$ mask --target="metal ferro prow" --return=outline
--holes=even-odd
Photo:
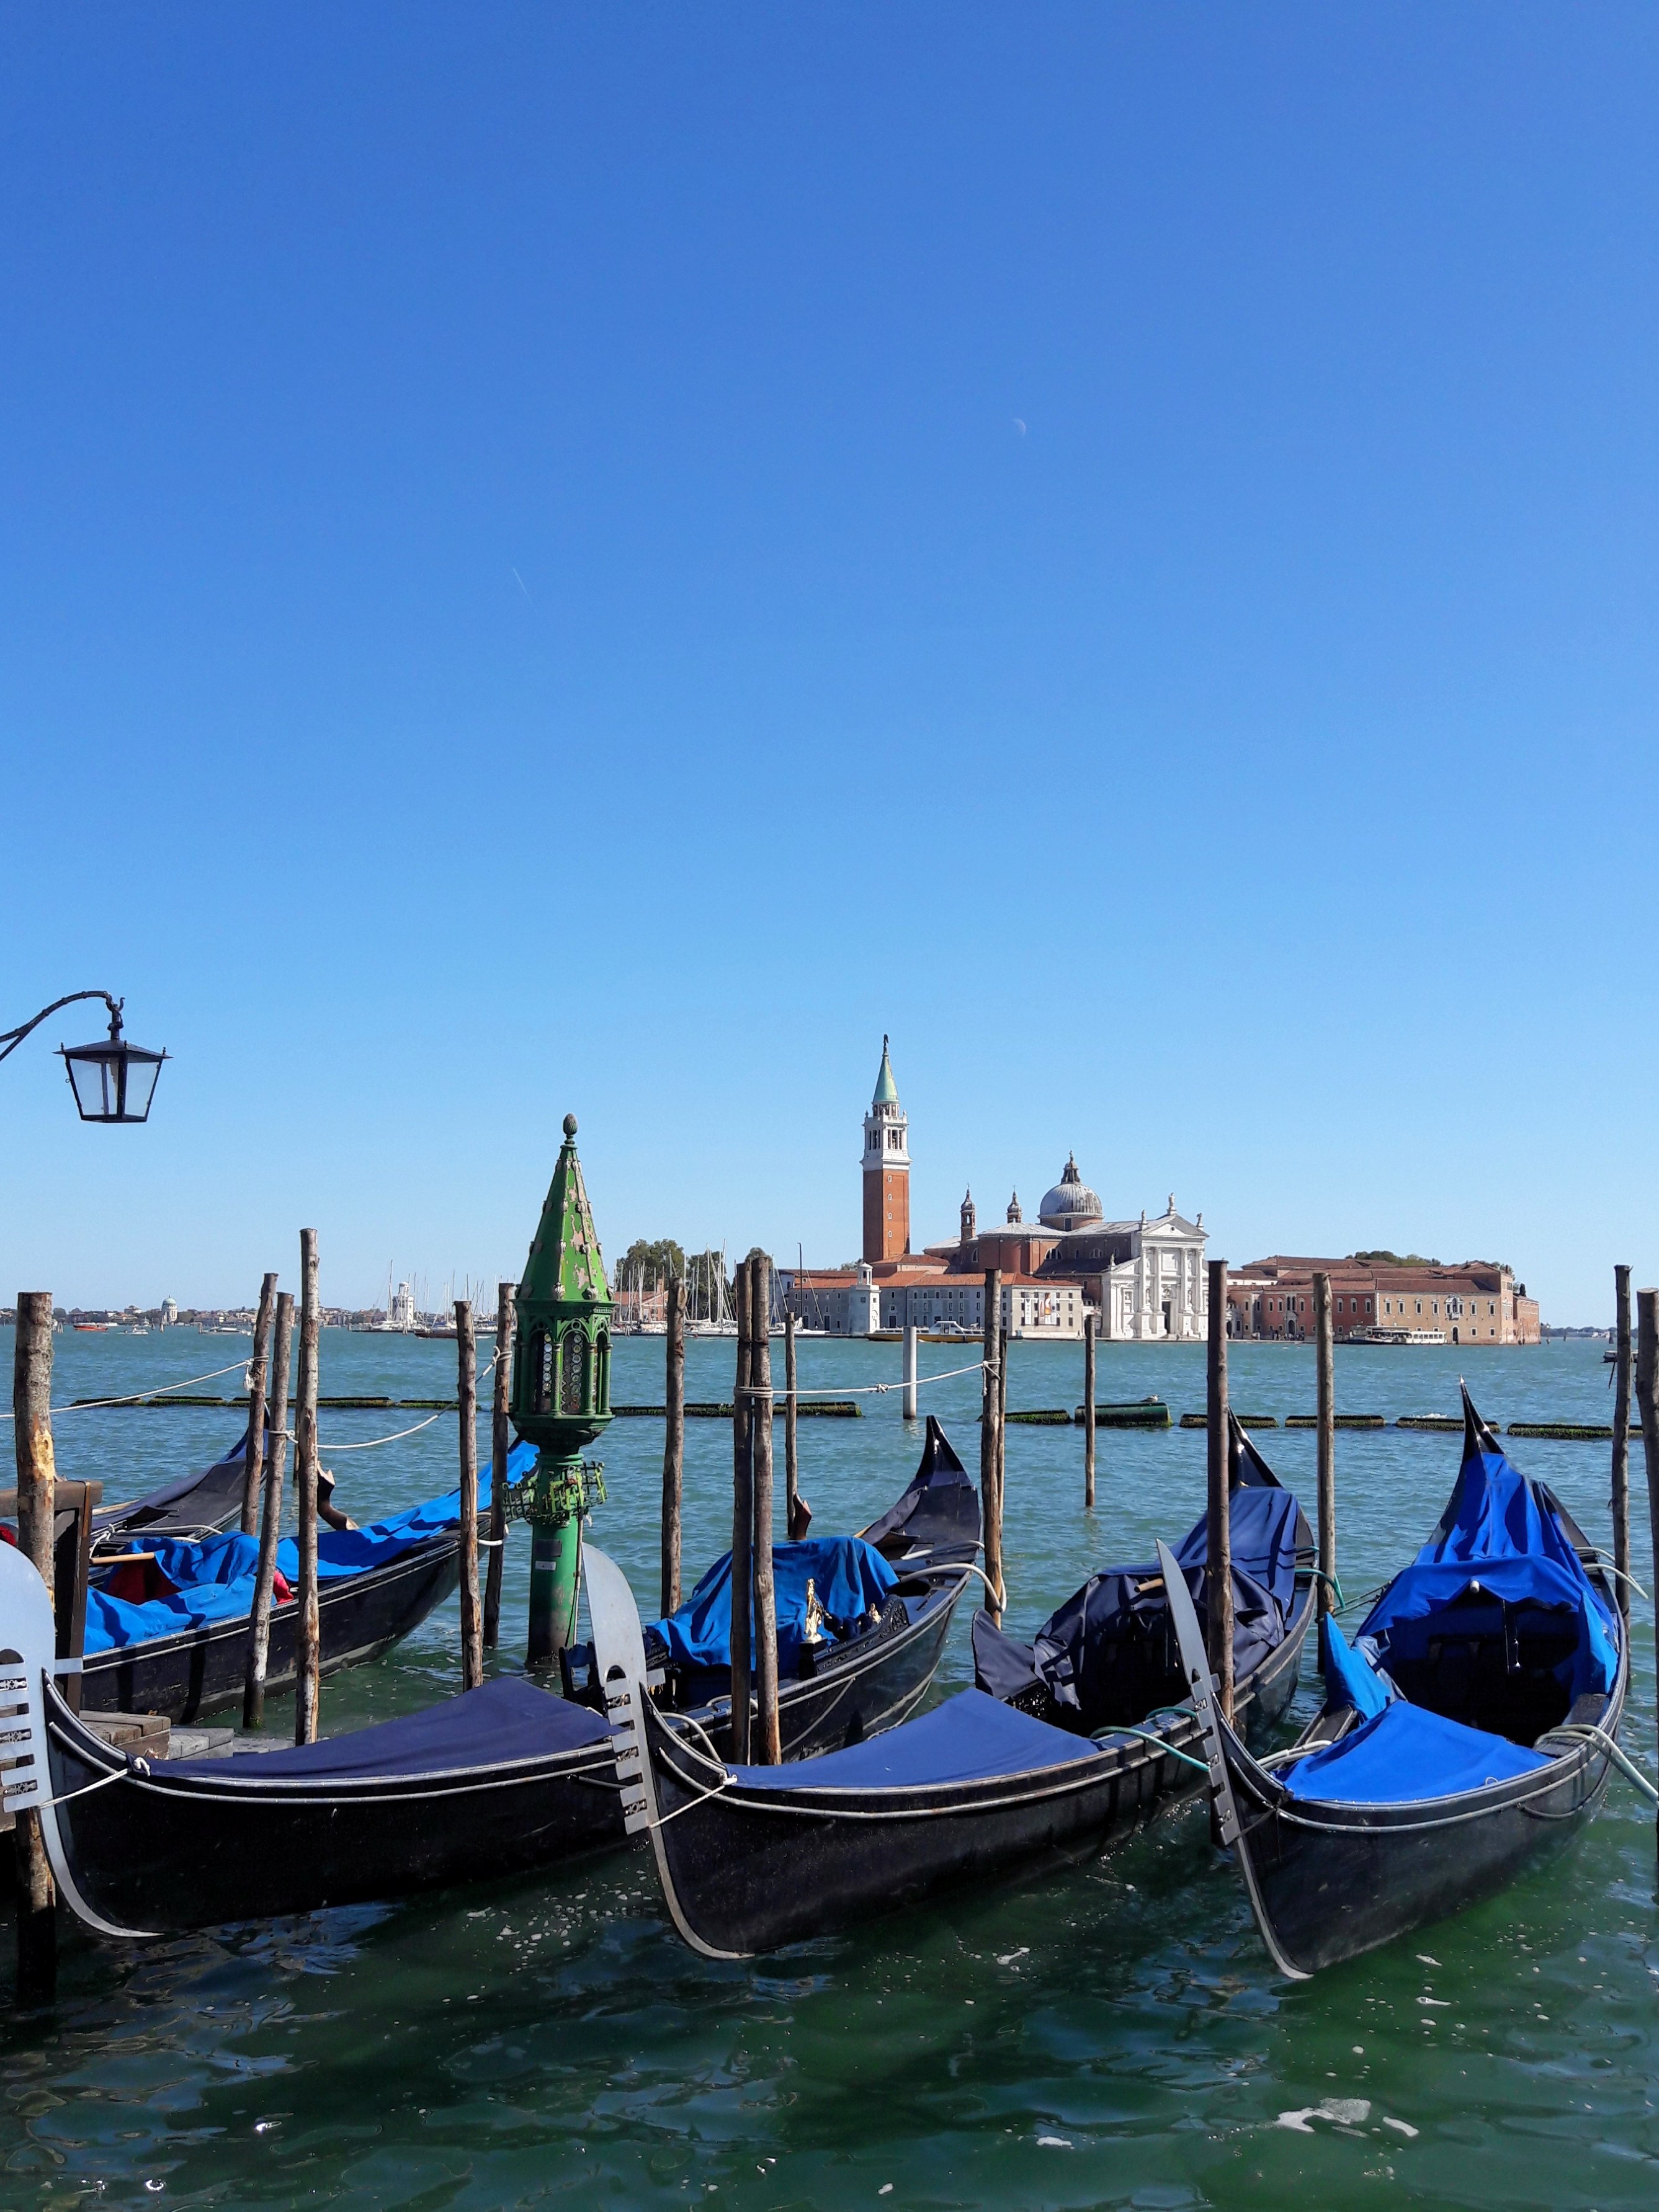
[[[583,1549],[583,1568],[592,1632],[594,1676],[603,1691],[615,1745],[617,1771],[626,1832],[631,1836],[643,1833],[655,1826],[654,1790],[642,1739],[641,1704],[646,1693],[647,1667],[637,1607],[627,1580],[612,1559],[591,1544]]]
[[[1310,1977],[1291,1963],[1282,1951],[1261,1899],[1249,1849],[1239,1816],[1224,1743],[1224,1722],[1216,1702],[1216,1685],[1197,1615],[1182,1571],[1168,1547],[1159,1540],[1157,1548],[1172,1622],[1176,1628],[1182,1669],[1200,1726],[1218,1836],[1224,1846],[1233,1848],[1261,1936],[1276,1966],[1289,1978],[1302,1980]]]

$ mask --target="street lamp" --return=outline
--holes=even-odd
[[[0,1060],[3,1060],[39,1024],[60,1008],[86,999],[102,999],[111,1012],[108,1039],[74,1048],[59,1047],[80,1116],[83,1121],[129,1124],[146,1122],[161,1063],[170,1055],[132,1045],[122,1035],[123,1001],[100,989],[74,993],[52,1003],[17,1029],[0,1033]]]

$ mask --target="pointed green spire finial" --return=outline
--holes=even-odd
[[[884,1034],[882,1060],[872,1101],[872,1106],[896,1105],[900,1102],[890,1063],[888,1035]]]

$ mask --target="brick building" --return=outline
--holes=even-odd
[[[1317,1271],[1331,1276],[1334,1334],[1338,1340],[1418,1334],[1439,1335],[1446,1343],[1488,1346],[1540,1342],[1539,1306],[1506,1267],[1474,1261],[1452,1266],[1397,1267],[1336,1259],[1274,1255],[1245,1267],[1229,1279],[1229,1334],[1266,1340],[1298,1340],[1314,1334],[1312,1276]]]

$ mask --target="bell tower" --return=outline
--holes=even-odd
[[[882,1060],[870,1109],[864,1119],[863,1187],[863,1259],[871,1263],[897,1259],[909,1251],[909,1218],[908,1120],[901,1106],[890,1065],[888,1038],[884,1035]]]

